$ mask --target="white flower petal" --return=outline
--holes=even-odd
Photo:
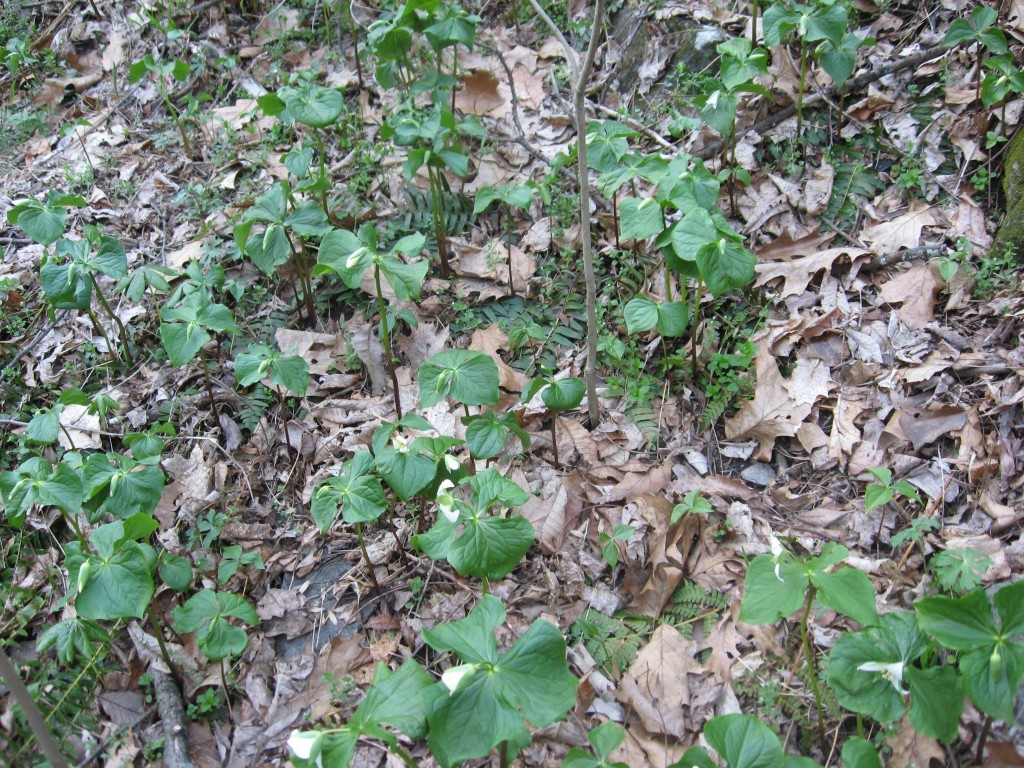
[[[885,663],[881,662],[866,662],[858,666],[858,671],[867,672],[877,672],[881,674],[883,678],[889,681],[900,695],[906,695],[902,687],[903,673],[904,664],[902,662]]]
[[[401,435],[396,433],[392,435],[391,442],[396,451],[400,453],[405,454],[409,452],[409,441]]]
[[[458,686],[462,679],[473,672],[477,668],[477,664],[463,664],[448,669],[442,675],[441,681],[449,690],[450,694],[454,694]]]
[[[445,454],[444,459],[445,465],[449,472],[454,472],[458,470],[461,466],[461,464],[457,458],[449,454]]]
[[[304,760],[310,759],[315,753],[319,752],[319,745],[323,735],[319,732],[311,732],[295,730],[289,736],[287,744],[292,753],[297,757]]]

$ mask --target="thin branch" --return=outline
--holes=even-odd
[[[68,768],[68,764],[47,724],[40,710],[2,646],[0,646],[0,676],[6,683],[15,701],[19,704],[33,734],[40,750],[54,768]]]
[[[165,741],[163,757],[164,763],[169,768],[195,768],[189,754],[187,722],[181,694],[172,676],[151,667],[149,671],[153,684],[154,695],[158,706],[163,727]]]

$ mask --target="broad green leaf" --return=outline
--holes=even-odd
[[[773,4],[764,11],[762,20],[764,39],[766,45],[772,48],[779,46],[799,22],[800,15],[786,7],[783,3],[778,2]]]
[[[818,589],[818,598],[822,604],[852,618],[859,623],[865,626],[876,624],[878,619],[874,598],[874,588],[867,575],[855,568],[847,567],[831,573],[817,571],[811,575],[811,581]]]
[[[498,658],[498,648],[494,632],[497,627],[506,620],[506,611],[500,599],[492,595],[484,595],[474,609],[463,619],[438,625],[432,629],[423,631],[423,640],[433,649],[440,652],[455,652],[462,661],[470,663],[495,663]]]
[[[488,468],[474,475],[466,478],[461,482],[473,488],[473,505],[479,511],[483,511],[498,503],[504,506],[518,506],[524,504],[530,499],[530,495],[514,482],[504,477],[496,470],[492,468]]]
[[[530,441],[529,435],[520,426],[514,413],[497,414],[490,412],[462,418],[463,423],[466,427],[466,440],[472,456],[477,459],[486,459],[495,457],[506,447],[510,433],[517,434],[524,450],[529,449]]]
[[[865,490],[865,513],[869,513],[874,509],[890,502],[893,498],[893,491],[889,486],[872,483],[867,486]]]
[[[542,399],[548,409],[554,412],[561,412],[573,409],[579,406],[587,392],[583,381],[577,378],[566,378],[553,381],[542,391]]]
[[[916,731],[945,743],[950,743],[956,738],[959,720],[962,712],[963,690],[959,677],[951,666],[932,667],[927,669],[919,669],[909,665],[904,671],[910,690],[910,708],[909,717],[910,723]]]
[[[718,236],[718,231],[710,213],[705,209],[697,207],[690,210],[678,224],[673,228],[671,243],[676,256],[681,260],[695,262],[697,252],[706,245],[715,242]],[[669,265],[676,269],[676,265]]]
[[[382,663],[378,662],[373,683],[353,715],[349,725],[363,731],[370,727],[386,724],[394,727],[412,739],[422,738],[426,731],[426,716],[419,694],[435,681],[415,659],[407,659],[395,673]]]
[[[75,471],[65,463],[58,464],[55,470],[45,458],[33,457],[26,460],[14,470],[0,473],[0,488],[8,521],[15,528],[21,528],[26,514],[33,505],[55,506],[72,515],[77,514],[82,504],[83,490],[81,482]]]
[[[717,297],[728,291],[746,286],[753,280],[755,274],[756,256],[742,246],[724,237],[715,242],[706,244],[698,250],[695,257],[700,274],[713,296]]]
[[[95,656],[97,646],[101,646],[111,642],[108,634],[97,622],[79,617],[62,621],[45,629],[37,640],[37,650],[41,655],[53,647],[56,651],[57,659],[63,664],[70,665],[78,658],[89,660]]]
[[[337,273],[348,287],[355,289],[359,287],[364,270],[374,261],[374,252],[363,243],[357,235],[347,230],[336,229],[328,233],[321,242],[314,274],[323,274],[330,271]]]
[[[788,554],[781,555],[778,565],[771,554],[763,554],[756,557],[749,566],[745,581],[740,613],[740,621],[751,624],[767,624],[792,615],[804,604],[809,578],[803,566]]]
[[[882,763],[874,746],[871,742],[859,737],[851,737],[844,743],[841,754],[844,768],[884,768]]]
[[[638,199],[630,197],[622,200],[619,207],[620,231],[622,239],[646,239],[659,233],[664,227],[664,217],[658,201],[653,198]]]
[[[193,578],[192,565],[188,559],[163,550],[159,555],[158,566],[158,574],[162,582],[176,591],[183,592],[190,588]]]
[[[658,317],[656,328],[662,336],[671,338],[680,336],[684,334],[689,322],[689,311],[687,305],[681,301],[665,302],[657,305]]]
[[[195,358],[201,348],[213,338],[198,324],[170,323],[164,323],[160,324],[160,334],[161,340],[173,367],[181,367]]]
[[[280,88],[278,94],[287,107],[288,111],[295,120],[313,128],[324,128],[337,121],[344,108],[344,99],[338,90],[306,83],[296,88],[290,87]]]
[[[659,319],[658,304],[644,297],[636,297],[628,301],[623,311],[628,333],[633,334],[647,331],[656,327]]]
[[[134,541],[125,541],[112,551],[105,551],[96,545],[105,530],[117,526],[117,531],[123,531],[122,523],[112,523],[94,530],[89,539],[99,551],[98,555],[82,554],[79,542],[72,542],[66,545],[66,563],[71,581],[78,585],[79,591],[75,603],[77,613],[81,618],[99,620],[113,620],[132,617],[142,619],[154,593],[153,569],[150,567],[152,548]]]
[[[381,477],[392,489],[401,500],[406,501],[428,486],[437,473],[437,465],[433,459],[412,450],[402,451],[392,444],[388,444],[376,456],[377,467]]]
[[[59,416],[62,409],[60,405],[41,410],[32,416],[23,434],[26,440],[36,443],[47,445],[55,443],[58,438],[60,426]]]
[[[1014,702],[1021,675],[1024,671],[1024,650],[1018,643],[1006,643],[997,647],[993,645],[985,648],[962,653],[959,660],[959,669],[967,695],[980,710],[1000,720],[1011,722],[1014,717]]]
[[[475,518],[467,522],[461,535],[449,544],[447,555],[448,562],[462,575],[471,575],[482,579],[495,580],[502,579],[518,565],[534,542],[534,532],[532,524],[522,516],[516,515],[509,518],[489,517]]]
[[[388,255],[383,257],[380,265],[381,273],[392,288],[397,298],[401,301],[410,301],[419,300],[421,288],[428,269],[428,262],[424,260],[406,263],[396,257]]]
[[[18,202],[7,213],[8,222],[18,225],[33,241],[48,247],[64,234],[67,218],[67,206],[85,207],[86,203],[84,199],[74,196],[61,196],[51,193],[46,202],[31,199]]]
[[[284,221],[284,225],[300,236],[307,237],[319,237],[328,234],[332,229],[325,213],[318,203],[311,200],[307,200],[300,203],[295,209]]]
[[[670,766],[669,768],[718,768],[717,764],[703,747],[696,746],[688,749],[680,760]]]
[[[932,635],[947,648],[954,650],[967,651],[990,646],[1000,638],[1000,632],[992,618],[992,607],[983,589],[977,589],[960,599],[943,596],[925,598],[916,602],[914,606],[920,626],[926,632]]]
[[[199,648],[209,659],[215,661],[242,653],[247,645],[247,637],[244,629],[229,623],[228,619],[234,618],[252,627],[260,622],[255,611],[245,598],[238,595],[204,589],[194,595],[182,605],[172,610],[172,620],[176,631],[184,633],[196,633],[196,641]]]
[[[485,353],[460,350],[452,350],[435,354],[422,364],[418,373],[421,408],[429,408],[441,401],[444,397],[451,397],[465,405],[485,405],[497,403],[499,394],[499,375],[497,365],[493,359]]]
[[[912,614],[904,611],[896,611],[881,616],[879,626],[870,627],[860,632],[842,634],[830,653],[828,668],[828,680],[840,703],[846,708],[869,716],[881,722],[891,722],[902,717],[907,708],[903,699],[907,688],[904,678],[905,670],[927,650],[927,639],[922,635]],[[962,696],[951,704],[962,703]]]
[[[725,91],[717,90],[705,98],[701,98],[700,111],[701,116],[708,125],[724,137],[731,136],[735,123],[736,112],[739,99],[734,95]]]
[[[615,120],[590,121],[587,127],[586,143],[588,164],[598,172],[603,173],[613,170],[628,150],[628,138],[636,135],[634,131]]]
[[[840,46],[844,35],[847,30],[847,10],[845,5],[841,3],[829,6],[816,8],[813,12],[804,15],[801,34],[805,42],[814,42],[824,40],[831,41],[836,47]]]
[[[754,717],[741,714],[731,714],[713,718],[706,723],[704,729],[704,736],[708,743],[725,761],[730,768],[778,768],[784,755],[777,736],[769,728]]]
[[[1024,639],[1024,580],[1018,580],[999,589],[996,593],[994,599],[995,608],[1001,619],[1001,625],[1002,635],[1006,638],[1013,638]]]

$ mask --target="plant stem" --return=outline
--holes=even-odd
[[[516,296],[513,282],[512,247],[511,240],[511,217],[510,213],[506,217],[506,221],[505,234],[507,245],[508,276],[509,282],[509,296]],[[501,229],[502,214],[499,206],[499,229]]]
[[[405,750],[396,743],[389,745],[389,750],[396,755],[410,768],[418,768],[418,765]]]
[[[380,585],[377,580],[373,564],[370,560],[365,544],[363,534],[362,523],[357,521],[356,526],[358,544],[367,567],[375,592],[376,596],[380,597],[381,593]]]
[[[482,581],[482,595],[485,596],[489,594],[489,582],[487,578],[483,576]]]
[[[95,329],[102,336],[107,347],[107,352],[113,362],[117,361],[117,356],[110,341],[109,337],[102,325],[98,320],[94,311],[91,308],[86,310]]]
[[[296,246],[289,236],[288,241],[291,246],[293,254],[295,258],[297,271],[299,276],[299,283],[302,287],[303,297],[303,301],[305,306],[307,327],[311,328],[314,326],[315,310],[315,306],[313,301],[310,271],[307,264],[304,247]],[[296,300],[298,307],[298,296]]]
[[[357,80],[360,91],[364,90],[364,83],[359,48],[358,37],[356,29],[357,25],[352,10],[352,2],[350,0],[347,5],[347,9],[350,17],[348,26],[350,31],[353,45],[357,76]]]
[[[975,764],[981,764],[983,760],[985,747],[992,723],[992,716],[986,716],[978,741],[978,745],[974,761]]]
[[[821,700],[820,687],[817,675],[812,649],[809,640],[808,623],[816,590],[813,586],[808,586],[807,597],[801,623],[801,641],[811,681],[817,712],[819,743],[823,756],[827,756],[828,752],[826,744],[824,726],[824,715]]]
[[[186,134],[178,112],[171,102],[166,86],[163,82],[163,76],[158,76],[158,81],[161,94],[171,116],[177,127],[185,151],[187,156],[190,160],[194,160],[195,158],[191,145]]]
[[[290,442],[290,438],[285,411],[285,399],[283,393],[280,388],[275,387],[275,390],[278,397],[279,405],[285,438],[285,441],[289,451],[294,453],[295,451]]]
[[[806,46],[803,38],[801,36],[800,45],[800,72],[799,89],[797,97],[797,119],[796,140],[800,140],[802,128],[802,114],[805,84],[806,78]]]
[[[225,697],[225,702],[228,709],[229,717],[230,722],[234,722],[234,718],[230,698],[229,688],[228,687],[226,677],[224,660],[220,659],[220,675]]]
[[[211,410],[215,421],[215,425],[219,427],[220,425],[219,413],[216,404],[211,378],[209,374],[207,357],[204,349],[201,348],[199,352],[204,378],[205,385],[210,403]]]
[[[114,313],[105,296],[100,288],[94,275],[90,271],[89,275],[95,291],[105,311],[108,315],[117,325],[122,347],[125,355],[126,361],[129,366],[134,365],[134,361],[130,351],[127,336],[126,329],[119,317]]]
[[[612,194],[613,222],[615,237],[616,248],[621,250],[619,218],[617,202],[617,192]]]
[[[322,133],[319,129],[314,129],[314,135],[316,139],[318,148],[320,174],[321,180],[326,179],[327,174],[325,145],[324,144]],[[326,190],[320,190],[320,197],[321,206],[324,211],[325,215],[329,216]]]
[[[557,469],[561,467],[558,455],[558,450],[556,430],[557,413],[552,413],[551,426],[552,443],[554,459],[554,465]]]
[[[507,741],[502,741],[499,747],[499,754],[500,768],[507,768],[508,764],[508,760],[507,751],[508,745]]]
[[[665,278],[666,300],[671,303],[672,299],[671,270],[666,259],[665,266]]]
[[[751,47],[756,49],[757,43],[757,22],[759,6],[758,0],[753,0],[752,16],[751,23]]]
[[[382,342],[384,348],[385,362],[391,378],[393,387],[393,397],[398,419],[401,419],[403,415],[401,406],[399,386],[394,361],[391,354],[391,348],[390,333],[387,321],[387,307],[383,296],[379,265],[374,264],[374,274],[378,305],[380,315]]]
[[[692,322],[693,324],[691,338],[692,372],[692,377],[696,377],[698,370],[697,339],[699,326],[701,305],[704,286],[703,280],[698,277],[698,285],[692,315]]]
[[[177,678],[173,664],[163,636],[163,633],[155,616],[152,601],[147,610],[150,626],[157,640],[161,653],[162,658],[167,666],[170,673],[173,677]]]
[[[439,169],[428,166],[428,175],[431,191],[432,215],[435,238],[437,245],[442,279],[449,279],[449,267],[446,231],[444,217],[443,188]]]

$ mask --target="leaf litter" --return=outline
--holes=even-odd
[[[851,563],[870,572],[880,599],[904,608],[927,575],[925,556],[941,550],[978,550],[991,562],[980,578],[986,585],[1019,577],[1024,557],[1016,531],[1022,519],[1021,300],[1018,294],[977,302],[962,272],[947,280],[928,259],[877,261],[965,237],[981,250],[993,241],[985,205],[964,187],[948,200],[936,192],[983,155],[970,64],[953,53],[937,119],[952,127],[949,147],[911,116],[901,89],[929,71],[883,77],[847,109],[859,121],[875,121],[895,144],[915,143],[930,174],[918,200],[893,184],[863,204],[857,220],[838,244],[828,206],[836,194],[837,169],[828,161],[781,175],[758,166],[774,134],[755,130],[743,139],[752,182],[727,213],[759,248],[756,284],[772,318],[756,336],[751,396],[710,429],[700,429],[700,413],[683,381],[653,399],[661,448],[651,452],[625,397],[602,398],[606,421],[593,432],[582,423],[582,410],[557,416],[564,471],[552,468],[545,412],[518,404],[529,377],[517,366],[507,328],[495,321],[457,335],[451,314],[405,303],[418,324],[399,337],[402,401],[416,403],[418,363],[445,347],[469,346],[496,361],[503,393],[498,411],[517,410],[533,442],[529,452],[506,451],[497,465],[535,495],[521,510],[535,528],[538,547],[493,590],[510,605],[509,625],[521,632],[533,617],[548,615],[566,634],[587,611],[651,619],[630,659],[604,673],[581,642],[569,654],[584,684],[573,720],[546,730],[525,756],[533,764],[551,764],[603,717],[623,722],[628,737],[618,756],[632,764],[668,765],[712,715],[738,710],[765,681],[783,681],[808,711],[807,691],[776,659],[792,647],[792,626],[752,627],[736,621],[746,555],[767,551],[770,526],[812,549],[828,540],[854,547]],[[291,317],[272,330],[281,351],[303,357],[313,377],[306,406],[283,424],[225,377],[220,380],[237,444],[226,450],[203,424],[208,411],[196,368],[170,372],[155,359],[117,384],[125,402],[124,423],[143,430],[173,403],[179,431],[161,465],[169,478],[156,513],[165,549],[194,558],[218,556],[206,540],[190,546],[183,535],[220,510],[232,511],[218,530],[219,544],[260,554],[266,568],[249,572],[246,588],[261,620],[231,671],[239,692],[230,721],[189,723],[189,739],[196,765],[282,765],[287,734],[302,723],[345,718],[372,677],[372,660],[393,664],[423,652],[420,631],[465,615],[474,603],[469,586],[446,566],[400,558],[390,531],[370,531],[371,560],[390,596],[374,602],[352,530],[337,526],[324,538],[308,525],[308,503],[314,486],[394,414],[383,350],[367,318],[329,311],[310,330]],[[75,48],[88,50],[75,77],[45,78],[33,101],[53,110],[41,136],[6,149],[7,186],[0,203],[68,186],[69,176],[92,168],[86,212],[125,239],[132,262],[184,268],[230,240],[230,224],[204,194],[225,205],[247,206],[268,180],[288,174],[279,155],[245,152],[271,135],[277,123],[229,88],[216,106],[199,106],[197,136],[207,162],[190,164],[174,146],[156,141],[160,95],[148,86],[123,91],[125,65],[147,36],[115,15],[63,29]],[[570,145],[565,98],[552,90],[564,52],[556,41],[493,18],[490,43],[505,61],[483,49],[464,55],[456,108],[480,116],[502,142],[461,189],[540,178],[549,170],[519,140],[547,160]],[[311,20],[290,7],[246,19],[243,5],[207,8],[193,45],[224,46],[238,57],[247,83],[269,82],[268,47]],[[39,405],[102,345],[93,328],[61,316],[24,359],[25,377],[3,405]],[[120,733],[143,713],[138,677],[161,658],[149,628],[133,622],[119,653],[126,669],[97,685],[101,731]],[[908,507],[864,511],[863,490],[875,466],[887,466],[922,490],[944,521],[905,557],[884,547],[912,518]],[[473,231],[467,239],[454,238],[456,283],[479,307],[507,296],[506,249],[497,232]],[[574,243],[579,226],[543,215],[518,222],[512,288],[523,294],[550,277],[550,247]],[[319,61],[327,81],[355,96],[364,116],[387,102],[369,77],[360,94],[350,62],[292,42],[283,57],[295,69]],[[684,633],[664,618],[680,588],[690,583],[723,594],[728,604]],[[40,252],[10,226],[0,232],[6,255],[0,273],[28,296]],[[99,420],[70,405],[60,413],[61,439],[80,449],[100,448],[111,436]],[[942,749],[903,722],[888,739],[894,765],[946,760]],[[183,666],[185,698],[220,684],[189,637],[170,647]],[[878,20],[871,67],[897,54],[909,9],[900,4],[890,25]],[[399,164],[388,158],[371,188],[379,211],[401,209]],[[638,532],[622,546],[622,566],[613,570],[601,556],[598,535],[625,521]],[[729,23],[750,21],[699,1],[657,17],[654,28],[677,15]],[[673,507],[695,488],[712,501],[712,514],[669,524]],[[274,284],[252,323],[267,321],[295,298],[285,280]],[[38,589],[59,556],[14,567],[14,582]],[[128,731],[113,755],[137,762],[156,725]],[[55,592],[46,591],[46,606],[18,647],[30,652],[33,633],[62,617]],[[442,402],[429,417],[443,434],[465,435],[459,418]],[[647,46],[641,76],[652,81],[665,72],[664,50]],[[775,477],[762,489],[740,476],[754,461],[769,463]],[[798,73],[779,55],[777,93],[798,89]],[[5,358],[28,340],[7,324],[2,348]],[[124,320],[142,333],[152,332],[156,309]],[[597,83],[622,74],[609,46]],[[555,361],[561,372],[576,376],[582,364],[565,350]],[[815,617],[813,630],[824,648],[835,617]],[[254,280],[235,263],[224,260],[227,279]],[[44,136],[66,120],[83,121],[68,135]],[[669,136],[666,119],[652,118],[651,129]],[[856,136],[867,123],[850,123],[843,135]],[[370,144],[380,137],[372,121],[364,130]],[[26,424],[6,418],[5,427],[21,434]],[[10,718],[0,721],[0,743],[10,734]],[[363,764],[381,764],[369,750]]]

